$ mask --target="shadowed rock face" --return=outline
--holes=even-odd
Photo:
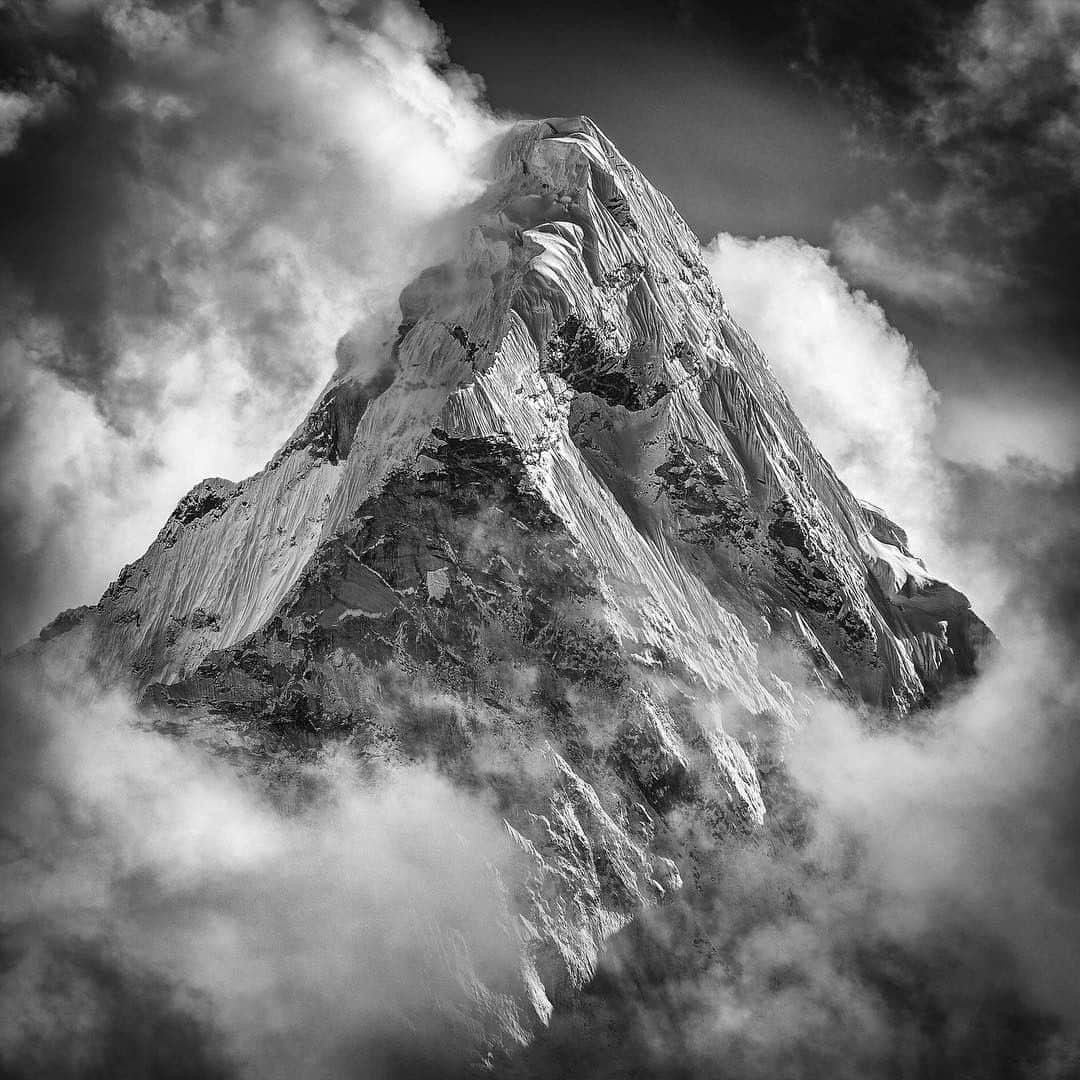
[[[457,261],[427,271],[403,294],[398,338],[360,374],[340,370],[296,433],[260,474],[240,482],[205,480],[182,501],[147,553],[123,571],[96,608],[66,613],[43,634],[41,648],[60,649],[73,625],[90,631],[94,661],[106,680],[129,682],[176,727],[211,717],[261,753],[296,755],[337,739],[386,761],[431,756],[460,783],[488,787],[534,871],[529,886],[512,898],[523,965],[517,1002],[502,1012],[505,1039],[522,1040],[556,997],[592,976],[600,943],[642,909],[676,890],[691,854],[675,846],[664,826],[674,807],[713,834],[757,829],[766,815],[759,778],[805,701],[803,679],[897,719],[976,670],[979,652],[993,639],[959,592],[929,576],[898,526],[854,498],[815,449],[758,349],[732,319],[698,255],[697,240],[672,207],[586,118],[521,124],[500,148],[489,193],[477,204]],[[782,652],[802,657],[797,678],[785,681],[760,657]]]

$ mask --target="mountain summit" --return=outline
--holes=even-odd
[[[676,807],[713,834],[759,829],[768,811],[761,780],[815,692],[834,695],[895,720],[972,674],[991,636],[961,593],[931,576],[885,513],[854,498],[814,446],[760,352],[732,318],[700,257],[698,240],[671,205],[586,117],[519,124],[499,148],[490,189],[474,206],[457,257],[425,271],[401,295],[398,333],[379,350],[342,342],[338,371],[294,435],[259,474],[240,482],[205,480],[182,500],[146,554],[123,571],[95,608],[67,613],[43,632],[42,650],[62,649],[76,627],[103,679],[129,685],[180,728],[195,724],[232,732],[240,745],[271,754],[304,754],[338,740],[379,761],[432,757],[451,777],[492,790],[512,836],[531,862],[532,886],[512,903],[522,983],[474,997],[493,1040],[523,1041],[557,998],[590,978],[603,939],[677,888],[696,856],[663,826]]]

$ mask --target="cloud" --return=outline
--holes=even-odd
[[[1034,523],[1065,529],[1078,446],[1075,431],[1075,388],[1068,379],[1046,379],[1048,389],[1031,377],[1000,385],[988,377],[976,387],[951,386],[941,396],[934,390],[909,341],[890,324],[882,307],[847,282],[826,251],[789,237],[748,239],[719,234],[703,254],[735,318],[754,336],[818,448],[857,497],[879,505],[909,532],[914,551],[925,559],[931,571],[961,587],[992,626],[1010,618],[1015,568],[996,552],[999,544],[1015,545],[1017,506],[1039,504],[1027,527],[1035,535]],[[1040,359],[1031,343],[1010,353],[1017,366],[1037,367]]]
[[[922,204],[899,192],[885,205],[876,205],[838,222],[833,229],[833,246],[852,280],[883,286],[892,298],[932,310],[948,319],[987,305],[1009,284],[1016,284],[1004,268],[979,260],[949,246],[948,235],[951,223],[949,204]]]
[[[8,618],[8,642],[32,631],[58,601],[93,600],[122,561],[137,556],[180,496],[207,473],[249,473],[263,463],[296,422],[334,368],[335,343],[350,329],[357,340],[374,339],[392,319],[398,292],[418,270],[439,259],[453,231],[447,220],[481,190],[486,149],[505,127],[483,104],[481,81],[448,63],[441,31],[417,8],[396,0],[358,5],[277,0],[263,5],[102,1],[17,6],[8,14],[10,44],[27,85],[11,89],[17,149],[0,159],[0,337],[7,385],[23,407],[6,411],[3,430],[5,490],[29,496],[29,504],[8,501],[0,510],[12,526],[13,578],[50,566],[60,579],[42,578],[40,600],[18,595]],[[107,571],[102,558],[83,575],[69,538],[81,532],[80,547],[101,550],[108,535],[126,537]],[[55,72],[64,72],[62,97],[48,111],[26,105]]]
[[[886,203],[868,207],[838,224],[833,242],[838,256],[859,281],[916,306],[948,309],[951,319],[983,319],[998,303],[1030,308],[1025,291],[1035,287],[1060,305],[1070,304],[1067,283],[1077,265],[1074,249],[1080,148],[1080,12],[1066,0],[982,0],[963,20],[955,23],[935,53],[911,64],[906,77],[914,97],[901,123],[916,152],[932,163],[940,180],[931,191],[915,196],[899,191]]]
[[[1080,761],[1076,741],[1078,624],[1075,442],[1066,419],[1076,380],[1065,367],[1073,216],[1076,5],[983,2],[944,44],[945,66],[922,66],[912,119],[942,172],[937,193],[903,194],[839,223],[833,239],[844,276],[925,315],[936,329],[928,338],[947,386],[924,399],[914,468],[902,453],[871,452],[860,487],[842,465],[839,471],[860,496],[919,480],[932,448],[950,460],[929,459],[932,540],[1004,641],[1005,651],[976,685],[902,730],[874,731],[834,703],[820,703],[786,752],[786,769],[766,780],[771,836],[761,847],[731,845],[697,866],[706,889],[614,949],[600,1006],[632,1059],[647,1059],[654,1075],[707,1074],[710,1062],[723,1060],[730,1075],[885,1076],[899,1071],[1058,1076],[1075,1069],[1080,1039],[1076,972],[1080,963],[1080,859],[1075,832]],[[734,313],[758,339],[817,443],[838,463],[848,450],[845,430],[868,428],[890,445],[887,396],[915,357],[895,331],[873,334],[882,312],[833,270],[826,255],[789,239],[742,241],[721,237],[713,248],[713,271]],[[949,378],[949,362],[969,364],[961,349],[984,354],[973,374]],[[878,498],[902,522],[927,508]],[[855,363],[845,364],[832,332],[839,344],[858,344]],[[908,412],[896,408],[892,426],[905,424]]]
[[[889,323],[882,309],[859,290],[852,289],[831,262],[827,252],[790,237],[751,240],[720,234],[706,246],[704,257],[733,314],[760,345],[813,440],[855,495],[879,505],[912,531],[914,545],[924,547],[939,534],[937,518],[945,492],[940,467],[932,452],[937,398],[909,343]]]
[[[930,1072],[937,1066],[978,1076],[990,1075],[1006,1061],[1024,1061],[1034,1076],[1051,1076],[1063,1044],[1075,1055],[1080,1033],[1077,974],[1080,951],[1080,856],[1074,834],[1080,761],[1071,727],[1080,688],[1069,675],[1071,650],[1035,627],[969,692],[913,729],[874,733],[838,705],[821,703],[786,752],[786,766],[797,795],[787,830],[773,792],[774,834],[780,840],[768,862],[750,852],[735,854],[726,872],[745,875],[735,883],[719,883],[711,903],[739,908],[736,918],[709,907],[708,922],[719,931],[717,952],[724,956],[726,932],[733,957],[692,988],[695,1018],[691,1036],[703,1059],[716,1054],[741,1062],[734,1075],[767,1077],[804,1061],[810,1075],[885,1076],[913,1055]]]
[[[1080,180],[1080,69],[1075,48],[1080,30],[1080,12],[1067,0],[1024,0],[1020,4],[996,0],[983,0],[953,46],[952,93],[930,96],[921,120],[934,143],[947,154],[956,148],[963,157],[973,142],[988,143],[993,135],[1011,133],[1022,140],[1021,147],[1029,161]],[[1003,158],[1008,147],[1002,146],[996,156]]]
[[[943,402],[938,440],[939,450],[952,462],[1008,471],[1013,462],[1026,460],[1061,477],[1068,476],[1080,459],[1080,433],[1077,429],[1076,418],[1079,406],[1076,387],[1049,379],[1050,384],[1044,392],[1033,397],[1028,387],[990,387],[948,397]]]
[[[713,1076],[719,1062],[732,1080],[779,1076],[880,1078],[906,1074],[1053,1078],[1071,1075],[1080,1052],[1080,852],[1075,831],[1080,764],[1075,724],[1080,688],[1075,676],[1076,641],[1034,589],[1022,617],[1013,621],[1011,643],[981,680],[940,709],[896,729],[873,728],[834,701],[820,700],[785,750],[785,765],[765,770],[766,830],[759,837],[717,837],[711,847],[690,822],[667,821],[675,836],[684,825],[692,839],[681,895],[612,940],[587,998],[574,1015],[556,1014],[551,1029],[526,1051],[516,1076],[641,1074],[657,1077]],[[1028,572],[1041,573],[1075,531],[1048,525],[1047,542],[1012,583],[1029,592]]]
[[[921,362],[941,396],[936,450],[951,459],[993,465],[1023,455],[1066,473],[1080,460],[1066,416],[1080,398],[1074,362],[1080,338],[1074,283],[1080,275],[1080,189],[1076,182],[1080,158],[1080,85],[1076,59],[1080,52],[1080,21],[1075,4],[1053,0],[952,0],[948,3],[885,3],[864,11],[851,4],[819,5],[812,13],[785,2],[767,20],[785,27],[800,55],[796,63],[849,103],[852,127],[849,151],[876,159],[885,190],[861,206],[857,192],[830,225],[818,216],[812,227],[826,227],[831,255],[845,279],[885,305],[891,320],[917,347]]]
[[[788,758],[793,775],[815,801],[820,843],[830,843],[826,830],[839,829],[861,843],[863,871],[876,896],[875,920],[901,941],[959,934],[962,927],[975,928],[1005,960],[1008,981],[1039,1011],[1058,1016],[1074,1035],[1079,1032],[1080,908],[1076,901],[1080,862],[1074,829],[1080,757],[1070,728],[1080,689],[1070,674],[1069,648],[1033,629],[1025,640],[1013,639],[1009,657],[991,669],[970,693],[932,718],[930,737],[867,735],[837,710],[823,710],[797,741]]]
[[[1076,1060],[1076,714],[1075,480],[1014,463],[987,471],[984,457],[947,469],[953,516],[937,516],[943,468],[929,456],[936,400],[908,345],[869,298],[847,285],[822,251],[788,238],[750,242],[718,236],[708,256],[733,311],[757,337],[813,435],[853,488],[918,530],[936,531],[987,577],[1011,652],[987,680],[911,734],[867,733],[836,705],[823,703],[790,750],[790,768],[766,771],[770,832],[758,838],[695,839],[680,900],[640,919],[613,943],[580,1011],[563,1010],[524,1064],[582,1075],[657,1075],[812,1076],[1063,1074]],[[13,629],[46,618],[58,595],[94,594],[197,477],[256,466],[333,367],[333,343],[349,330],[348,357],[384,334],[383,304],[413,267],[439,248],[438,222],[474,193],[480,150],[493,130],[475,80],[447,66],[437,30],[408,6],[67,3],[22,12],[28,99],[59,64],[73,67],[62,98],[38,116],[22,109],[0,175],[4,255],[0,509],[8,529]],[[460,941],[490,986],[514,979],[489,863],[505,873],[502,836],[486,805],[417,767],[372,780],[338,757],[280,770],[273,793],[187,744],[151,732],[122,696],[100,694],[58,672],[68,684],[14,696],[0,733],[4,852],[0,1056],[25,1074],[337,1076],[452,1072],[474,1044],[431,998],[468,1012],[477,1001],[429,947],[461,960]],[[870,233],[881,270],[919,304],[943,294],[981,303],[1001,259],[940,260],[957,219],[946,214],[933,251],[902,245],[911,223],[887,207]]]
[[[39,120],[47,113],[54,94],[54,87],[47,86],[32,93],[0,90],[0,155],[8,154],[17,147],[24,126]]]
[[[951,517],[945,540],[961,554],[1005,641],[1025,643],[1033,628],[1043,627],[1045,636],[1058,639],[1058,650],[1080,649],[1080,585],[1073,554],[1080,543],[1080,472],[1062,473],[1020,457],[989,468],[976,464],[949,464],[955,512]]]
[[[519,986],[517,939],[503,899],[518,873],[501,820],[480,797],[465,794],[422,765],[372,773],[347,752],[326,751],[317,763],[285,762],[260,774],[227,764],[220,752],[230,741],[218,723],[206,729],[218,752],[154,731],[121,693],[96,690],[79,667],[63,666],[21,684],[5,673],[2,738],[2,941],[6,963],[0,976],[0,1063],[6,1075],[151,1075],[311,1077],[450,1075],[486,1050],[483,1033],[514,1014],[503,994]]]

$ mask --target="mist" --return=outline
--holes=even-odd
[[[0,979],[0,1057],[6,1075],[343,1077],[452,1074],[491,1049],[483,1025],[515,1011],[506,995],[517,987],[518,945],[505,897],[520,873],[500,818],[480,795],[468,795],[422,763],[376,769],[341,746],[312,760],[256,761],[216,725],[205,737],[162,733],[123,693],[97,688],[89,674],[67,661],[27,680],[5,674],[1,761],[4,874],[0,883],[4,964]]]
[[[482,191],[487,149],[506,127],[484,104],[482,81],[449,63],[441,30],[416,6],[396,0],[351,5],[282,0],[264,4],[85,1],[11,5],[4,12],[6,55],[22,86],[5,93],[0,115],[0,384],[0,515],[8,522],[2,556],[9,569],[1,635],[6,648],[20,643],[62,607],[96,599],[121,565],[139,555],[183,493],[209,474],[240,478],[264,466],[335,369],[335,346],[342,336],[393,337],[399,291],[454,241],[454,213]]]
[[[756,837],[704,836],[690,816],[667,822],[686,847],[683,891],[668,905],[644,914],[609,943],[597,975],[576,1011],[560,1014],[506,1075],[534,1077],[976,1077],[1074,1077],[1080,1067],[1080,851],[1075,837],[1080,770],[1075,728],[1080,694],[1075,675],[1075,643],[1044,619],[1032,624],[967,688],[937,709],[888,730],[834,701],[817,698],[783,752],[783,763],[762,770],[767,823]]]

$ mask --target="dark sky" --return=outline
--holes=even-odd
[[[856,115],[839,93],[798,70],[803,42],[798,19],[786,24],[787,36],[770,41],[760,21],[751,17],[755,6],[724,5],[737,30],[682,3],[624,4],[605,2],[583,6],[561,1],[537,6],[485,5],[453,0],[436,0],[425,7],[447,29],[453,60],[483,75],[493,105],[531,115],[572,115],[585,110],[647,175],[674,200],[691,225],[705,238],[722,229],[747,235],[792,233],[818,243],[828,242],[831,220],[887,192],[894,181],[895,165],[852,153]]]

